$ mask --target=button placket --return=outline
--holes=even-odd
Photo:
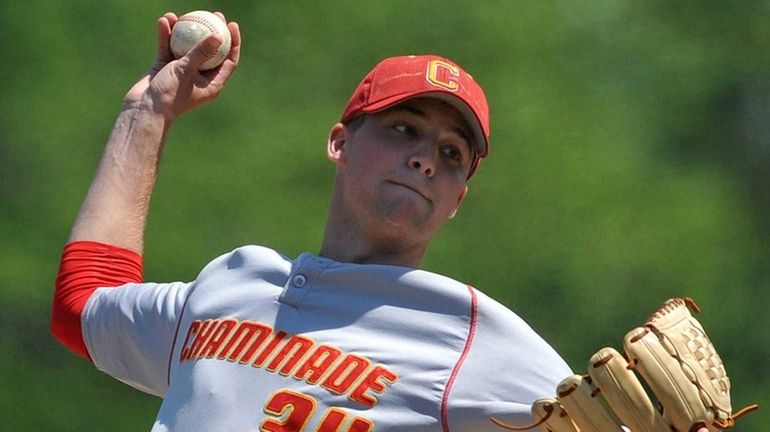
[[[302,288],[306,285],[307,281],[307,280],[306,276],[300,273],[301,274],[297,274],[293,277],[292,284],[293,286],[297,288]]]
[[[308,254],[307,256],[298,258],[279,298],[279,302],[291,305],[297,307],[301,306],[304,299],[312,289],[311,287],[316,279],[326,268],[331,263],[325,260],[319,259]]]

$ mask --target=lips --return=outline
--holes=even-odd
[[[387,181],[390,183],[410,190],[421,196],[423,198],[428,201],[431,201],[425,193],[419,189],[404,182],[398,181]]]

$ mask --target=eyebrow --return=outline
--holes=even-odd
[[[475,154],[475,147],[474,142],[471,138],[468,133],[464,128],[458,127],[452,127],[452,130],[465,140],[471,153],[471,157],[473,158]],[[403,110],[415,115],[423,119],[427,119],[427,114],[422,110],[406,103],[392,109],[395,110]]]

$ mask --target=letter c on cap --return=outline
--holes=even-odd
[[[427,79],[431,84],[442,87],[452,91],[459,89],[459,83],[451,77],[459,78],[460,74],[459,68],[446,62],[439,60],[433,60],[428,64]],[[447,71],[443,74],[447,78],[443,80],[439,77],[440,71],[442,69]]]

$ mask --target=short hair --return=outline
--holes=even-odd
[[[344,126],[354,132],[358,130],[363,124],[367,116],[366,114],[361,114],[344,123]]]

